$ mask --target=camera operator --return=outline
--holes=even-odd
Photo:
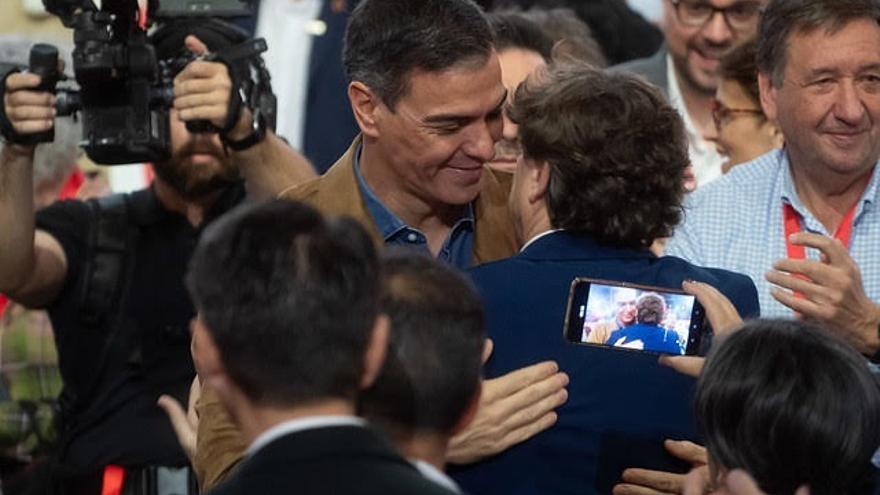
[[[63,201],[35,213],[32,183],[35,146],[18,144],[16,137],[45,131],[54,127],[54,95],[33,90],[41,81],[36,74],[14,73],[5,78],[4,110],[14,131],[0,153],[0,291],[31,307],[48,308],[55,332],[64,387],[61,397],[62,429],[56,457],[46,478],[51,493],[78,494],[118,493],[154,495],[194,492],[185,457],[162,410],[155,403],[163,393],[185,402],[194,371],[190,353],[188,324],[195,313],[184,287],[183,276],[203,226],[245,199],[245,179],[251,195],[274,195],[273,184],[293,184],[312,175],[309,164],[269,131],[246,150],[231,152],[216,133],[191,134],[184,122],[206,119],[219,128],[226,121],[234,88],[226,64],[199,60],[188,64],[174,79],[174,108],[170,111],[171,159],[154,164],[156,179],[149,189],[88,202]],[[159,59],[176,58],[186,49],[200,53],[241,43],[241,33],[217,21],[203,19],[195,21],[174,21],[160,28],[152,39]],[[226,142],[241,142],[251,134],[251,112],[243,108],[236,125],[224,138]],[[263,163],[282,164],[273,168]]]

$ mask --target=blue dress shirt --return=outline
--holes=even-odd
[[[790,204],[801,217],[804,230],[809,232],[830,235],[825,228],[802,203],[797,195],[791,174],[788,156],[784,150],[775,150],[746,164],[734,167],[729,174],[689,195],[685,204],[685,217],[667,246],[667,254],[683,258],[697,265],[722,268],[748,275],[758,288],[762,317],[793,317],[792,310],[777,302],[770,293],[771,285],[763,275],[771,269],[774,262],[787,256],[783,220],[783,204]],[[857,206],[849,249],[850,254],[860,269],[865,292],[873,302],[880,301],[880,215],[877,208],[880,167],[875,166],[872,177]],[[818,253],[812,249],[807,249],[808,258],[818,259]]]
[[[355,153],[354,167],[357,183],[368,210],[384,240],[386,245],[406,245],[415,247],[428,252],[427,238],[423,232],[408,225],[385,206],[365,181],[360,169],[360,146]],[[471,267],[473,255],[474,229],[474,218],[473,205],[469,204],[464,215],[454,224],[442,246],[436,258],[463,270]]]

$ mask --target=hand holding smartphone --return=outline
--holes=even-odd
[[[704,310],[695,297],[680,290],[596,279],[576,278],[571,284],[564,330],[564,337],[571,343],[670,355],[697,355],[705,331]]]

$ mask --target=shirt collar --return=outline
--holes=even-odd
[[[368,211],[376,224],[378,230],[382,236],[384,241],[387,241],[401,231],[412,228],[386,207],[367,184],[360,169],[360,158],[362,147],[359,143],[354,154],[353,166],[358,186]],[[469,203],[465,212],[461,219],[457,222],[454,228],[456,228],[463,223],[474,223],[474,218],[473,204]]]
[[[325,416],[315,416],[292,420],[283,422],[265,431],[256,438],[247,449],[246,456],[251,456],[270,443],[280,438],[289,434],[312,429],[341,426],[349,426],[366,427],[366,421],[359,417],[342,415],[327,415]]]
[[[540,239],[548,235],[558,232],[562,231],[564,229],[550,229],[538,234],[534,236],[529,240],[521,247],[520,252],[522,252],[528,248],[531,245]]]
[[[459,486],[446,474],[428,462],[418,459],[410,459],[410,461],[422,475],[422,476],[435,483],[455,493],[461,493]]]
[[[797,194],[791,170],[790,162],[788,154],[784,149],[773,151],[777,154],[781,169],[781,200],[785,203],[790,204],[802,217],[807,216],[807,211]],[[855,216],[856,220],[869,205],[873,205],[877,198],[880,187],[880,161],[875,165],[868,185],[862,195],[856,209]]]

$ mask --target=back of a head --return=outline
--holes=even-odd
[[[478,390],[481,374],[481,357],[485,339],[484,318],[481,303],[475,291],[467,280],[452,268],[428,257],[414,253],[392,252],[385,256],[383,267],[384,288],[381,308],[391,319],[389,350],[383,367],[375,383],[361,396],[361,413],[373,422],[385,428],[396,438],[403,440],[412,435],[423,433],[450,435],[468,409]]]
[[[518,12],[494,12],[486,15],[492,31],[495,49],[499,52],[510,49],[517,49],[535,52],[543,58],[545,62],[550,63],[553,49],[553,40],[543,31],[539,25]]]
[[[365,353],[378,310],[378,260],[372,241],[360,225],[348,218],[323,218],[314,208],[285,200],[240,207],[212,224],[204,233],[191,262],[187,283],[196,308],[215,342],[228,375],[250,400],[261,406],[290,407],[330,398],[354,399],[360,384]]]
[[[756,60],[756,50],[757,46],[755,40],[750,40],[745,43],[737,47],[722,58],[720,65],[720,70],[719,75],[722,80],[729,80],[738,84],[744,89],[746,94],[759,109],[760,107],[760,95],[758,81],[758,72]]]
[[[481,9],[471,0],[362,0],[352,12],[346,34],[343,61],[349,80],[362,82],[375,91],[387,106],[393,109],[398,99],[407,92],[407,78],[413,70],[441,71],[463,63],[483,64],[492,52],[492,34]]]
[[[851,21],[864,18],[880,20],[880,3],[875,0],[769,0],[760,18],[757,37],[757,65],[760,72],[771,75],[774,86],[779,87],[782,83],[789,37],[798,33],[808,33],[821,28],[833,33],[841,29]]]
[[[559,64],[529,78],[517,90],[509,117],[519,125],[519,135],[525,157],[539,162],[547,161],[551,169],[546,200],[552,227],[590,236],[601,243],[617,247],[645,248],[658,238],[669,236],[680,219],[684,172],[689,162],[684,128],[680,117],[657,89],[638,77],[627,74],[608,74],[583,64]]]
[[[652,325],[659,325],[663,320],[665,316],[666,308],[665,302],[661,296],[655,293],[647,293],[638,298],[636,305],[636,314],[637,322]]]
[[[522,13],[523,16],[539,25],[547,35],[551,37],[553,44],[552,55],[554,60],[587,63],[598,68],[606,67],[608,63],[606,58],[590,27],[572,10],[568,8],[556,8],[548,9],[536,7]]]
[[[757,320],[747,324],[712,351],[699,381],[696,396],[696,413],[711,460],[718,469],[743,469],[751,473],[764,491],[770,495],[790,495],[801,485],[808,485],[812,495],[869,494],[873,475],[872,455],[880,444],[880,390],[864,359],[844,342],[819,327],[793,320]]]

